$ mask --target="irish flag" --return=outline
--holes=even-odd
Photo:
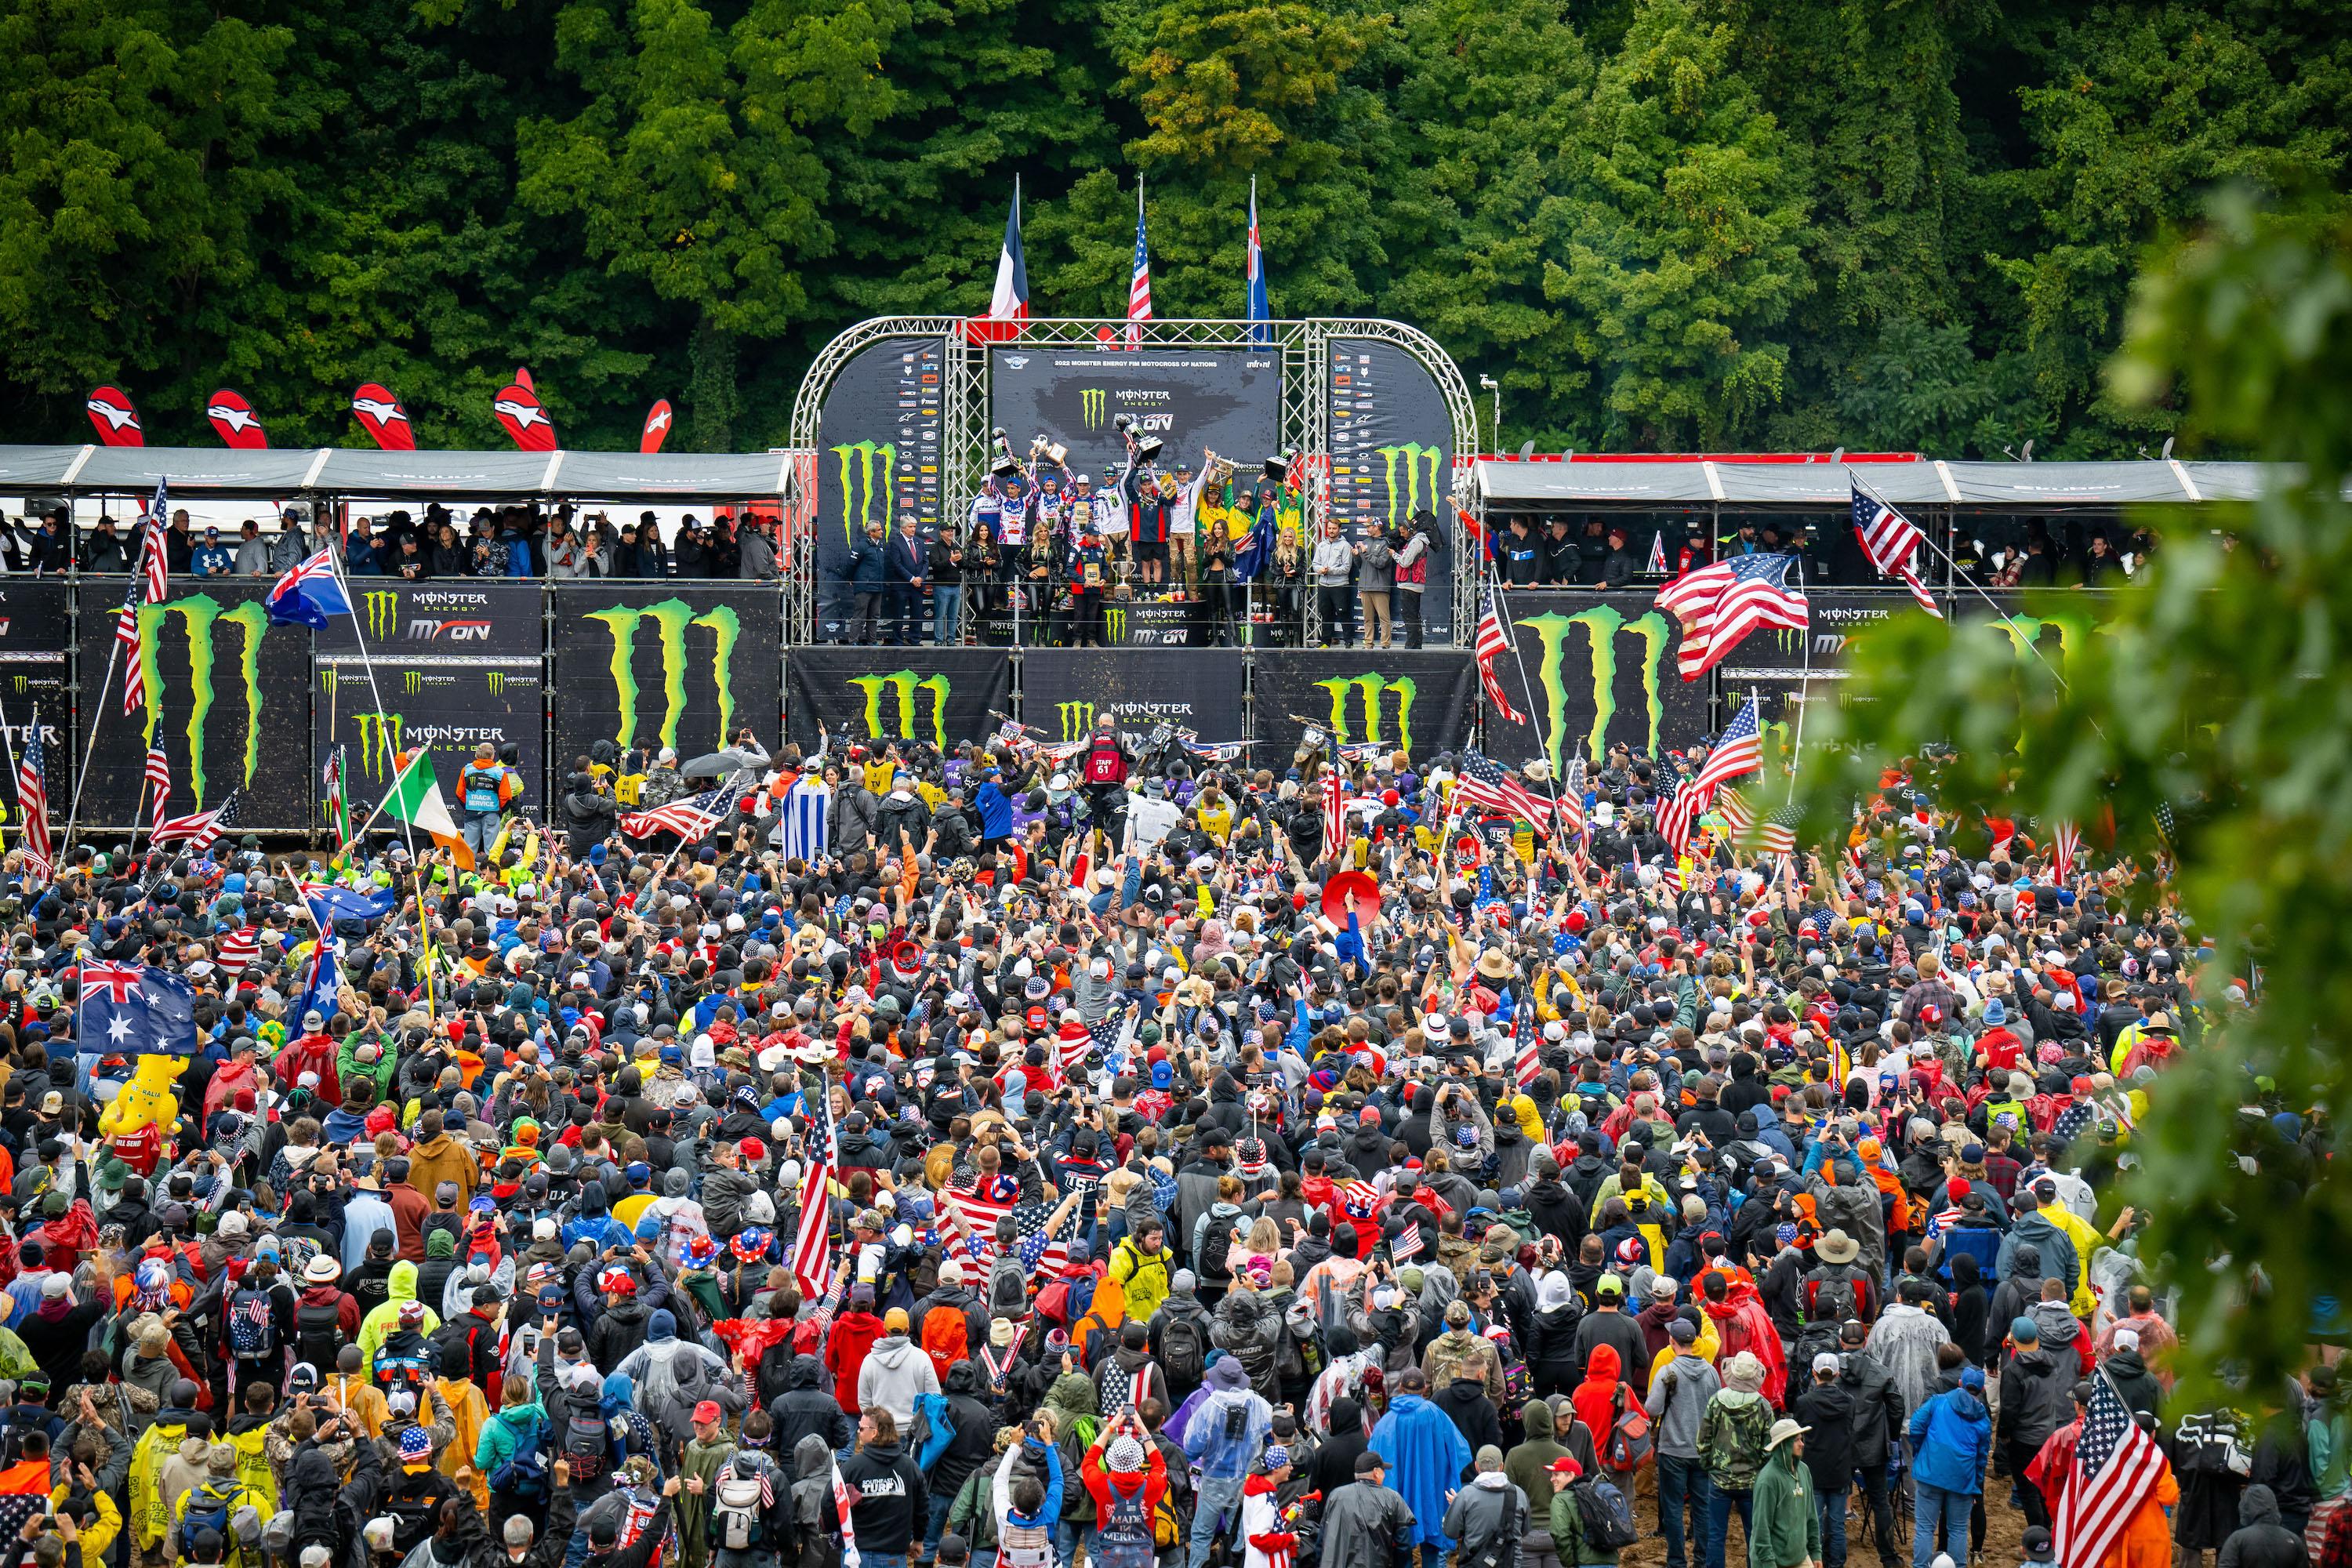
[[[384,813],[430,835],[436,844],[453,852],[459,865],[470,869],[476,862],[440,790],[427,749],[420,748],[407,755],[380,809]]]

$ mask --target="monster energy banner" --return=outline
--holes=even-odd
[[[1339,337],[1329,343],[1331,515],[1343,521],[1351,538],[1425,514],[1433,522],[1432,552],[1422,604],[1425,641],[1452,643],[1453,562],[1445,542],[1451,533],[1453,470],[1452,420],[1442,388],[1430,372],[1404,347],[1376,339]]]
[[[815,745],[821,723],[835,743],[899,740],[945,748],[992,735],[1011,710],[1011,660],[1008,653],[985,649],[857,647],[793,649],[786,659],[791,700],[787,734],[804,748]]]
[[[1024,656],[1021,719],[1054,744],[1087,736],[1099,717],[1111,716],[1124,734],[1147,735],[1161,723],[1192,731],[1202,742],[1214,743],[1245,739],[1244,724],[1244,654],[1238,650],[1034,650]]]
[[[552,757],[562,769],[602,740],[625,750],[675,748],[681,762],[719,749],[745,726],[772,750],[781,719],[781,603],[773,590],[680,580],[668,588],[590,582],[560,584],[552,588]]]
[[[310,634],[301,627],[271,626],[267,620],[265,583],[256,586],[221,584],[142,606],[136,617],[145,671],[145,707],[125,719],[121,710],[121,668],[101,701],[94,685],[107,667],[115,618],[110,614],[84,614],[79,620],[80,668],[91,673],[82,709],[85,722],[98,724],[95,748],[83,796],[83,822],[93,828],[123,830],[131,826],[141,799],[145,754],[151,738],[164,750],[173,775],[173,816],[219,805],[237,787],[245,790],[235,824],[240,831],[305,830],[312,826],[315,794],[310,769],[307,683],[310,668]]]
[[[1067,447],[1070,473],[1090,475],[1101,488],[1126,461],[1119,423],[1124,416],[1142,433],[1164,441],[1159,466],[1170,472],[1181,462],[1198,468],[1207,449],[1234,460],[1244,476],[1278,450],[1282,371],[1280,355],[1268,352],[1192,351],[1118,353],[1003,346],[993,351],[991,370],[991,422],[1005,430],[1016,455],[1025,454],[1037,436]]]
[[[35,712],[38,712],[45,749],[45,775],[53,813],[62,813],[70,798],[73,772],[79,757],[73,743],[73,698],[68,685],[72,626],[65,581],[17,578],[0,584],[0,716],[10,762],[23,754]],[[16,796],[13,782],[5,791],[9,826],[15,824]],[[92,583],[87,591],[106,595],[104,585]]]
[[[1675,621],[1655,608],[1652,593],[1543,594],[1517,591],[1504,596],[1528,685],[1523,686],[1518,664],[1507,661],[1498,666],[1512,706],[1528,712],[1532,688],[1532,726],[1508,722],[1490,709],[1486,715],[1487,751],[1500,762],[1518,765],[1544,754],[1560,767],[1578,755],[1598,760],[1612,744],[1622,743],[1638,755],[1686,748],[1710,733],[1709,681],[1683,682],[1676,670],[1675,650],[1679,639]]]
[[[353,622],[363,631],[379,675],[404,663],[425,664],[491,657],[537,658],[542,650],[544,598],[537,584],[488,580],[405,583],[379,578],[353,580],[349,586],[355,617],[334,616],[315,636],[320,656],[357,655],[359,646]]]
[[[1254,764],[1279,769],[1287,767],[1308,723],[1343,745],[1367,742],[1402,747],[1423,762],[1442,751],[1458,751],[1467,742],[1478,689],[1475,666],[1467,653],[1369,649],[1358,652],[1270,652],[1255,657]]]
[[[358,655],[317,655],[312,714],[318,757],[323,759],[341,745],[349,767],[355,825],[381,797],[394,775],[397,752],[426,746],[453,809],[457,804],[457,775],[474,758],[477,744],[489,742],[505,757],[509,746],[527,787],[513,806],[535,814],[541,803],[544,765],[541,659],[537,656],[417,662],[375,658],[373,689]]]
[[[822,445],[817,454],[816,558],[818,636],[825,641],[841,638],[850,605],[849,555],[865,538],[866,524],[878,521],[887,534],[897,531],[899,519],[912,519],[925,534],[936,529],[940,514],[943,340],[928,337],[893,337],[866,346],[845,364],[825,395],[821,413]]]

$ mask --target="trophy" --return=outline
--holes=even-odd
[[[1002,426],[992,429],[992,437],[993,457],[989,470],[992,476],[1000,479],[1023,474],[1024,470],[1022,464],[1012,453],[1007,432]]]
[[[1114,416],[1113,426],[1121,434],[1129,453],[1131,462],[1139,467],[1155,462],[1165,443],[1160,437],[1143,434],[1134,416],[1123,412]]]

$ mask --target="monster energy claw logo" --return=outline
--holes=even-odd
[[[206,796],[207,780],[205,730],[215,702],[215,633],[220,623],[235,626],[241,634],[238,666],[245,688],[247,723],[241,784],[250,784],[257,767],[261,730],[261,697],[258,681],[258,651],[268,629],[267,613],[260,599],[248,600],[227,611],[210,595],[198,594],[176,600],[140,605],[136,617],[142,663],[147,671],[145,741],[152,748],[165,704],[159,654],[163,624],[173,616],[182,620],[186,642],[191,693],[185,726],[191,785],[199,803]]]
[[[370,636],[381,641],[390,638],[397,629],[399,595],[393,591],[369,591],[363,596]]]
[[[494,696],[502,695],[506,678],[505,672],[493,670],[486,673],[488,692]]]
[[[406,691],[413,694],[421,691],[422,676],[420,671],[409,670],[404,672],[404,685]]]
[[[690,626],[708,628],[712,634],[711,675],[718,700],[718,742],[732,732],[733,702],[731,679],[731,658],[740,636],[740,619],[732,607],[719,605],[698,616],[683,599],[672,598],[642,606],[615,605],[582,617],[606,625],[613,637],[610,666],[620,717],[616,745],[625,752],[636,743],[640,689],[635,668],[635,645],[640,626],[652,625],[661,659],[664,713],[659,729],[660,745],[674,748],[686,706],[687,628]]]
[[[362,775],[381,782],[390,776],[397,761],[404,721],[404,716],[398,713],[362,712],[354,715],[359,733],[360,766]]]
[[[917,692],[927,693],[930,699],[930,742],[945,749],[944,714],[951,686],[948,676],[936,673],[920,679],[909,668],[895,672],[850,678],[846,683],[865,693],[864,716],[867,738],[922,739],[917,732]],[[886,726],[881,702],[886,689],[895,700],[895,727]]]
[[[1129,610],[1123,605],[1105,606],[1107,641],[1113,644],[1124,643],[1127,634]]]
[[[1439,447],[1414,443],[1383,447],[1375,449],[1382,460],[1388,501],[1387,521],[1392,524],[1423,510],[1422,491],[1423,466],[1427,471],[1428,507],[1433,511],[1439,496],[1439,473],[1443,453]],[[1405,484],[1401,491],[1397,482],[1399,461],[1403,462]]]
[[[1331,678],[1315,683],[1330,695],[1329,727],[1337,744],[1367,743],[1391,743],[1409,752],[1412,749],[1412,712],[1417,694],[1417,683],[1409,677],[1390,678],[1370,671],[1358,676]],[[1359,694],[1363,719],[1360,728],[1351,728],[1348,716],[1349,692]],[[1395,698],[1392,727],[1384,723],[1384,698]]]
[[[879,521],[888,527],[891,481],[896,469],[897,449],[893,444],[861,441],[830,447],[839,465],[839,484],[845,542],[854,545],[862,529],[880,512]],[[853,483],[853,458],[855,462],[857,483]]]
[[[1092,730],[1096,716],[1096,704],[1089,701],[1069,701],[1056,704],[1062,743],[1067,743],[1087,738]]]
[[[1667,620],[1654,609],[1630,622],[1612,605],[1598,605],[1570,616],[1549,613],[1522,619],[1517,625],[1535,633],[1539,641],[1538,680],[1543,695],[1542,740],[1544,752],[1556,769],[1563,767],[1570,752],[1566,731],[1568,701],[1564,666],[1570,628],[1582,629],[1588,641],[1590,679],[1594,720],[1581,749],[1588,757],[1597,759],[1605,754],[1610,727],[1617,713],[1618,635],[1631,634],[1643,647],[1642,681],[1647,712],[1647,732],[1643,750],[1654,758],[1661,749],[1664,710],[1661,673],[1670,640]]]
[[[1089,429],[1098,428],[1102,425],[1107,406],[1107,390],[1100,388],[1084,388],[1080,392],[1082,418],[1085,426]]]

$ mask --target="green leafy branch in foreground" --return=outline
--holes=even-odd
[[[2140,1251],[2161,1284],[2179,1290],[2183,1372],[2192,1398],[2242,1374],[2258,1400],[2306,1361],[2315,1318],[2341,1310],[2352,1242],[2352,1176],[2343,1163],[2344,1022],[2352,1013],[2352,510],[2343,493],[2352,458],[2352,216],[2267,211],[2236,195],[2220,200],[2204,227],[2170,246],[2141,280],[2108,389],[2124,405],[2178,400],[2190,441],[2225,445],[2296,466],[2294,478],[2251,504],[2151,510],[2160,547],[2103,627],[2066,654],[2063,673],[2025,658],[1987,607],[1951,625],[1906,615],[1864,640],[1838,710],[1819,717],[1807,764],[1807,834],[1816,842],[1842,836],[1849,803],[1875,786],[1881,768],[1941,741],[1954,748],[1934,773],[1937,804],[1954,811],[1997,809],[2082,826],[2086,846],[2157,867],[2158,808],[2176,816],[2168,887],[2208,950],[2192,966],[2206,1026],[2156,1083],[2120,1197],[2151,1217]],[[2282,1110],[2321,1129],[2316,1159],[2273,1124]],[[2260,976],[2258,1007],[2227,1002],[2227,987]],[[2117,895],[2142,906],[2159,890],[2146,874]]]

